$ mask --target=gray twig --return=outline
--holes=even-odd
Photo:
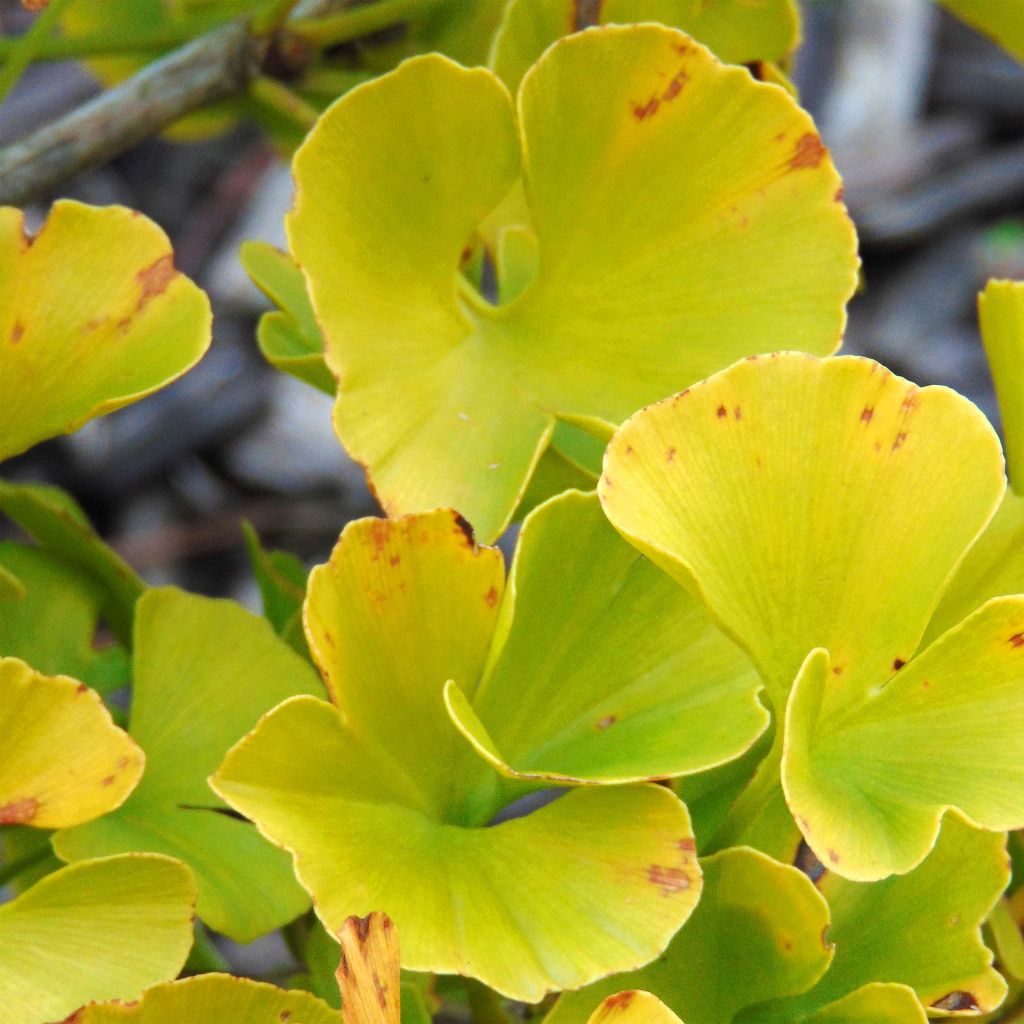
[[[0,150],[0,204],[19,205],[48,192],[73,175],[109,160],[193,110],[242,91],[261,72],[271,39],[251,33],[244,19],[218,28],[145,67],[134,76],[29,136]],[[295,8],[295,17],[311,17],[344,6],[347,0],[307,0]]]

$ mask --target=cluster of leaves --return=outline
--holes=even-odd
[[[928,1015],[1017,1014],[1024,987],[1019,829],[1024,828],[1024,596],[1024,500],[1007,483],[999,440],[980,412],[951,390],[911,385],[868,359],[836,356],[857,272],[856,240],[829,155],[784,78],[800,25],[789,0],[725,3],[605,0],[599,26],[575,34],[572,0],[511,0],[489,48],[489,67],[468,69],[440,54],[421,55],[348,93],[323,115],[296,155],[288,254],[250,243],[242,258],[278,308],[261,321],[258,341],[271,363],[336,396],[336,434],[366,468],[387,515],[348,524],[327,563],[312,571],[248,538],[266,615],[171,588],[151,589],[98,537],[71,498],[49,487],[0,481],[0,507],[34,542],[0,544],[0,878],[20,894],[0,908],[0,1024],[339,1020],[336,962],[348,1024],[425,1022],[443,998],[468,999],[479,1020],[500,1011],[499,996],[534,1004],[557,992],[549,1024],[920,1023]],[[210,343],[210,304],[178,270],[161,229],[133,212],[59,201],[33,238],[16,209],[0,209],[0,461],[153,392],[194,366]],[[1012,482],[1024,488],[1024,285],[994,281],[981,298],[981,324],[1003,411]],[[284,926],[306,970],[288,990],[212,972],[207,928],[244,942]],[[512,521],[523,524],[509,571],[491,543]]]

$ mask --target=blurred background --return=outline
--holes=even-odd
[[[68,182],[59,193],[95,204],[123,203],[147,213],[171,235],[178,266],[210,294],[215,310],[215,345],[198,367],[171,388],[4,465],[10,478],[57,483],[78,497],[105,537],[153,584],[172,583],[209,595],[229,595],[258,608],[239,523],[247,518],[268,546],[290,549],[310,564],[325,559],[345,520],[376,511],[361,470],[344,455],[331,430],[331,399],[265,364],[255,345],[255,325],[266,304],[237,261],[238,244],[252,237],[283,244],[282,218],[291,201],[290,174],[257,127],[241,123],[219,137],[191,144],[151,138],[110,164]],[[864,286],[851,305],[846,351],[871,355],[917,383],[947,383],[975,401],[996,421],[994,401],[975,322],[974,295],[990,275],[1024,277],[1024,66],[926,0],[813,0],[803,3],[804,40],[793,71],[803,105],[812,112],[846,182],[845,197],[861,235]],[[82,102],[100,88],[86,70],[72,62],[35,64],[0,108],[0,146],[11,142]],[[29,19],[16,0],[0,0],[0,29],[20,33]],[[45,219],[46,201],[28,208],[32,226]]]

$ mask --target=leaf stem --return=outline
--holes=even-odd
[[[513,1017],[507,1012],[503,998],[483,983],[471,978],[465,978],[465,984],[470,1007],[475,1024],[513,1024]]]
[[[51,853],[51,847],[47,844],[41,846],[18,858],[6,864],[0,866],[0,887],[4,887],[21,875],[44,861]]]
[[[25,33],[16,39],[6,62],[0,71],[0,104],[7,95],[33,60],[36,54],[50,35],[67,0],[51,0],[50,4],[42,10]]]
[[[378,0],[332,15],[314,19],[296,19],[290,23],[289,29],[299,35],[317,50],[353,40],[389,27],[414,15],[426,12],[441,5],[444,0]]]
[[[304,132],[312,128],[319,116],[319,111],[286,85],[272,78],[262,76],[250,82],[249,89],[250,97],[259,104],[272,110],[298,125]]]

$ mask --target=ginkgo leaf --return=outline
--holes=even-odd
[[[102,592],[90,579],[47,550],[8,542],[0,542],[0,570],[14,570],[27,582],[23,597],[7,604],[0,614],[0,656],[18,657],[44,674],[71,676],[101,693],[107,693],[129,683],[130,670],[127,652],[117,644],[102,644],[97,634],[103,598]]]
[[[786,740],[781,777],[788,801],[808,843],[821,860],[848,878],[869,881],[919,865],[934,844],[944,812],[954,806],[979,826],[996,831],[1024,826],[1024,605],[1024,597],[994,599],[922,652],[857,706],[829,707],[828,690],[835,685],[828,652],[820,649],[809,656],[794,686],[786,712]]]
[[[315,997],[303,992],[284,990],[263,982],[214,973],[163,983],[150,988],[137,1000],[88,1005],[81,1008],[74,1018],[74,1024],[206,1024],[279,1024],[284,1021],[299,1024],[343,1024],[343,1015]]]
[[[800,14],[793,0],[717,0],[712,5],[700,0],[599,0],[595,13],[600,24],[656,22],[682,30],[707,47],[723,61],[738,64],[786,61],[800,44]],[[488,64],[511,90],[516,90],[525,74],[551,44],[577,30],[577,4],[572,0],[511,0],[506,5],[500,26],[494,37]]]
[[[825,901],[806,876],[793,867],[782,865],[749,848],[734,848],[701,860],[705,875],[705,891],[690,921],[679,932],[661,957],[641,970],[603,980],[580,991],[563,993],[544,1024],[583,1024],[596,1000],[625,988],[643,989],[653,993],[688,1024],[730,1024],[741,1009],[779,996],[797,994],[811,987],[826,971],[834,953],[828,934],[829,912]]]
[[[472,700],[495,641],[507,632],[500,624],[503,566],[499,551],[475,547],[464,521],[447,510],[393,520],[363,519],[347,526],[329,562],[311,573],[305,610],[309,644],[336,705],[307,697],[293,698],[270,713],[228,756],[211,781],[217,792],[295,856],[295,869],[328,930],[335,933],[349,917],[383,909],[395,922],[401,935],[403,966],[417,970],[470,975],[515,998],[534,1001],[547,991],[578,986],[617,969],[637,966],[655,957],[693,908],[701,885],[686,808],[669,790],[652,784],[581,789],[513,820],[495,820],[507,805],[536,787],[504,779],[472,750],[448,719],[441,693],[447,679]]]
[[[210,344],[211,312],[205,293],[175,269],[170,243],[159,226],[123,207],[94,208],[69,199],[55,203],[43,228],[33,238],[25,233],[23,214],[13,207],[0,208],[0,411],[0,462],[52,436],[72,432],[89,420],[136,401],[182,375],[200,359]]]
[[[804,1018],[804,1024],[927,1024],[927,1014],[911,988],[904,985],[876,982],[864,986]],[[766,1018],[759,1018],[758,1024],[770,1024]],[[785,1017],[785,1024],[792,1024],[793,1017]]]
[[[937,0],[941,5],[972,27],[990,38],[1019,60],[1024,62],[1024,9],[1019,4],[1002,2],[994,3],[990,0]]]
[[[877,878],[918,865],[931,847],[944,809],[955,805],[985,827],[1000,829],[1024,824],[1024,798],[1018,797],[1014,759],[1024,719],[1014,638],[1023,601],[991,605],[898,675],[914,654],[945,584],[999,502],[1005,486],[997,438],[978,410],[947,388],[917,388],[864,358],[818,360],[798,353],[744,361],[680,395],[638,413],[611,441],[599,490],[605,511],[620,531],[683,584],[699,591],[723,629],[743,646],[760,669],[777,710],[787,706],[785,730],[770,757],[807,841],[826,864],[852,879]],[[975,765],[991,766],[992,727],[1008,741],[1004,776],[981,775]],[[999,707],[996,714],[972,702],[982,692]],[[979,708],[978,725],[963,713]]]
[[[143,581],[117,553],[102,541],[77,503],[65,491],[47,485],[19,484],[0,479],[0,509],[45,549],[94,582],[102,600],[101,608],[104,618],[123,643],[130,643],[135,603],[145,588]]]
[[[0,906],[0,1024],[44,1024],[63,1019],[90,1000],[135,999],[147,987],[175,976],[183,965],[192,942],[192,915],[196,889],[188,869],[179,862],[164,856],[133,854],[74,864],[51,874],[15,900]]]
[[[511,624],[472,700],[452,682],[445,692],[452,718],[481,754],[502,771],[518,777],[556,781],[630,782],[702,771],[741,755],[767,726],[769,716],[757,698],[762,683],[748,660],[712,623],[704,607],[617,535],[603,516],[596,496],[573,493],[547,503],[526,520],[517,548],[503,614]],[[574,599],[567,608],[564,594],[571,585]]]
[[[90,821],[121,806],[138,782],[143,772],[144,754],[128,735],[115,725],[97,693],[75,679],[65,676],[45,676],[18,658],[0,658],[0,770],[0,825],[28,824],[38,828],[58,828]]]
[[[588,1020],[587,1024],[683,1024],[676,1015],[655,996],[650,993],[636,990],[626,990],[609,996],[604,999]]]
[[[818,1014],[825,1007],[845,1003],[847,1009],[857,1007],[861,1015],[851,1019],[869,1024],[875,1019],[863,1009],[882,999],[885,993],[869,993],[853,998],[878,981],[908,987],[931,1012],[957,1010],[983,1014],[999,1006],[1006,992],[1006,984],[992,966],[993,954],[982,942],[981,927],[1009,880],[1004,837],[971,828],[952,815],[945,822],[936,848],[920,866],[908,874],[870,884],[854,883],[828,871],[817,883],[831,910],[830,940],[835,943],[836,955],[828,971],[815,986],[801,995],[750,1011],[749,1020],[761,1024],[799,1020],[845,1020],[836,1008],[832,1014]],[[895,1021],[917,1021],[921,1015],[907,1008]],[[906,1001],[897,996],[897,1005]]]
[[[246,942],[291,920],[308,907],[308,900],[295,881],[287,857],[262,839],[252,825],[232,817],[205,781],[231,745],[248,731],[265,711],[286,697],[323,690],[310,666],[274,635],[270,624],[229,601],[202,598],[171,589],[148,590],[137,607],[130,733],[146,753],[147,769],[140,785],[125,804],[114,813],[74,829],[63,830],[54,837],[54,848],[65,861],[129,851],[154,851],[176,856],[193,868],[199,887],[198,915],[213,928]]]
[[[290,248],[305,273],[326,344],[326,361],[340,381],[334,423],[343,445],[364,464],[389,514],[448,505],[462,510],[485,541],[495,537],[513,514],[557,419],[618,423],[635,409],[782,337],[819,354],[837,347],[856,271],[855,236],[840,200],[839,179],[809,117],[779,89],[754,82],[744,69],[724,66],[683,33],[651,24],[588,30],[550,49],[522,81],[516,117],[504,85],[485,69],[466,70],[437,55],[410,60],[394,72],[349,93],[325,114],[295,157],[296,204],[287,221]],[[529,223],[537,238],[537,275],[511,300],[492,306],[459,273],[465,245],[521,178]],[[512,228],[524,225],[516,202]]]
[[[298,378],[331,395],[335,394],[336,382],[324,360],[324,343],[307,291],[302,272],[291,257],[268,243],[249,240],[241,246],[239,254],[241,263],[253,281],[279,309],[262,315],[258,328],[257,339],[262,354],[273,366]]]

